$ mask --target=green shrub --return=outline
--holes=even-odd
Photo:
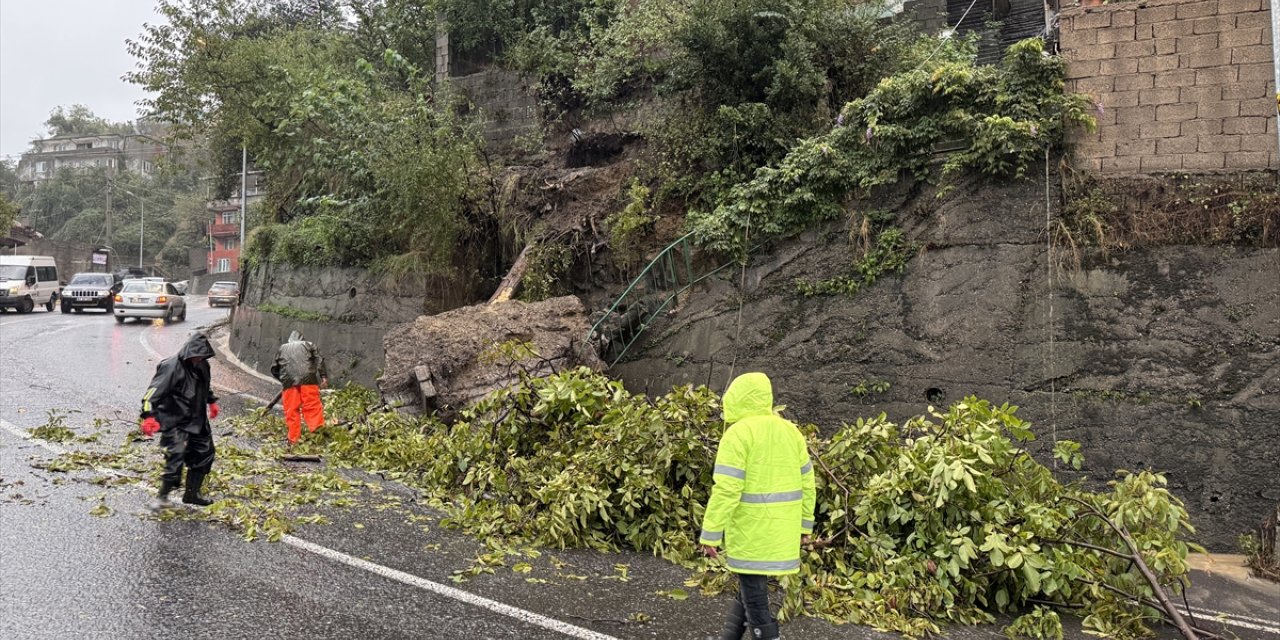
[[[566,244],[555,242],[547,242],[537,245],[530,253],[528,267],[521,281],[518,297],[523,301],[534,302],[545,300],[559,295],[563,295],[568,291],[563,283],[574,262],[574,248]]]
[[[966,170],[993,178],[1022,177],[1047,151],[1058,147],[1068,126],[1094,126],[1086,96],[1063,93],[1063,60],[1045,54],[1043,41],[1030,38],[1011,47],[999,67],[976,66],[971,57],[960,62],[944,57],[923,66],[884,79],[869,95],[846,104],[837,125],[830,132],[800,142],[776,166],[761,168],[751,181],[736,186],[715,210],[690,213],[690,225],[700,243],[717,252],[741,252],[749,227],[752,243],[790,235],[818,222],[840,218],[850,197],[901,179],[924,181],[935,177],[931,166],[938,143],[957,141],[963,146],[942,165],[942,179]]]
[[[818,480],[815,542],[805,551],[801,574],[783,577],[782,619],[804,614],[916,635],[938,632],[942,623],[992,623],[997,613],[1019,611],[1033,599],[1079,610],[1089,631],[1118,638],[1145,635],[1148,613],[1111,589],[1150,599],[1152,592],[1126,561],[1095,550],[1098,546],[1128,553],[1112,525],[1125,530],[1163,584],[1175,583],[1187,575],[1185,532],[1191,531],[1184,508],[1155,473],[1119,474],[1106,492],[1090,492],[1075,484],[1064,485],[1027,453],[1034,434],[1013,408],[968,397],[945,410],[933,410],[898,425],[881,416],[845,425],[827,438],[805,426]],[[713,592],[727,583],[721,564],[696,558],[696,536],[710,487],[716,446],[723,427],[716,395],[705,388],[681,387],[653,400],[628,393],[621,384],[582,368],[543,378],[522,377],[520,382],[490,394],[452,426],[376,408],[376,395],[349,387],[330,400],[331,412],[355,423],[347,429],[325,429],[303,443],[333,461],[383,473],[429,492],[445,506],[449,524],[490,540],[500,538],[555,547],[633,548],[706,569],[691,582]],[[1011,624],[1008,633],[1054,638],[1060,625],[1051,610],[1037,610]],[[1080,445],[1060,440],[1052,452],[1064,465],[1081,468]]]
[[[649,188],[633,180],[627,192],[628,202],[623,209],[612,214],[607,219],[611,239],[610,246],[616,255],[618,263],[624,266],[632,264],[643,257],[642,250],[637,244],[645,232],[649,231],[656,219],[648,211],[648,201],[651,193]]]

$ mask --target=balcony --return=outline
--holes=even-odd
[[[209,234],[214,237],[238,237],[240,233],[240,227],[238,222],[234,223],[215,223],[209,225]]]

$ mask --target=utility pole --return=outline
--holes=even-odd
[[[106,235],[105,244],[109,246],[113,244],[112,237],[112,190],[113,182],[109,179],[107,183],[106,224]],[[112,268],[110,252],[108,252],[108,273]]]
[[[240,195],[241,205],[239,252],[241,256],[245,249],[246,210],[247,192],[247,145],[242,145],[242,182]],[[237,260],[235,271],[238,272],[240,260]]]
[[[145,199],[139,198],[141,209],[141,213],[139,239],[139,268],[143,268],[143,248],[145,224]]]

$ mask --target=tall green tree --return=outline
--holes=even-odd
[[[51,113],[45,123],[49,136],[87,135],[115,133],[121,134],[133,132],[134,128],[131,123],[110,121],[95,115],[93,111],[84,105],[76,104],[69,107],[58,106]]]
[[[19,213],[19,209],[17,204],[11,201],[7,195],[0,193],[0,236],[7,236],[10,230],[16,222]]]
[[[215,161],[214,174],[231,177],[238,173],[241,149],[247,149],[256,166],[267,174],[266,220],[282,225],[262,230],[248,248],[256,257],[301,263],[369,265],[399,257],[397,264],[411,264],[421,271],[445,271],[451,264],[457,238],[471,227],[468,206],[477,165],[475,139],[445,104],[449,98],[431,86],[431,74],[390,48],[377,51],[377,58],[362,57],[374,35],[345,20],[330,19],[329,3],[258,3],[239,0],[163,0],[159,5],[167,24],[149,25],[129,46],[141,65],[129,78],[156,96],[147,105],[160,116],[177,124],[180,134],[205,139]]]

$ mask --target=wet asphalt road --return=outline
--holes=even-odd
[[[717,630],[727,599],[693,596],[681,602],[656,593],[681,586],[688,573],[668,563],[640,554],[546,551],[529,575],[502,570],[456,587],[492,602],[479,604],[440,594],[432,585],[448,585],[451,572],[469,566],[481,545],[432,522],[427,528],[398,514],[367,507],[331,513],[331,525],[304,527],[292,543],[245,543],[238,534],[217,524],[189,522],[158,522],[141,517],[148,496],[142,488],[109,490],[82,482],[67,482],[31,464],[54,457],[56,446],[23,439],[14,433],[44,424],[49,409],[76,409],[67,424],[84,433],[95,416],[122,419],[106,428],[118,441],[131,426],[140,398],[159,358],[175,352],[193,330],[226,317],[226,309],[209,309],[201,297],[192,297],[187,323],[118,325],[105,313],[0,315],[0,482],[0,638],[468,638],[700,638]],[[1229,627],[1242,638],[1280,638],[1280,589],[1264,585],[1242,585],[1197,575],[1193,606],[1245,616],[1259,628]],[[246,397],[271,398],[276,388],[221,361],[214,363],[215,382],[224,398],[223,411],[238,411]],[[788,638],[891,638],[866,629],[802,619],[783,626]],[[954,630],[953,638],[999,638],[998,627]],[[101,519],[88,512],[104,495],[115,515]],[[615,564],[629,565],[630,581],[616,581]],[[493,611],[492,601],[515,608],[503,614]],[[632,616],[649,619],[644,625],[627,622]]]
[[[112,492],[107,502],[118,514],[103,519],[88,514],[101,488],[76,482],[54,485],[50,473],[32,468],[31,462],[55,455],[40,445],[0,430],[0,480],[3,484],[0,516],[0,638],[420,638],[560,638],[564,636],[457,601],[441,597],[280,544],[248,544],[230,530],[203,523],[150,521],[139,518],[148,497],[142,490]],[[187,322],[167,326],[129,322],[119,326],[105,313],[5,315],[0,320],[0,386],[4,396],[0,419],[22,430],[43,424],[48,409],[77,409],[70,423],[86,423],[94,416],[136,416],[138,399],[152,376],[157,359],[150,351],[173,354],[194,328],[225,316],[228,311],[208,309],[201,298],[192,298]]]

